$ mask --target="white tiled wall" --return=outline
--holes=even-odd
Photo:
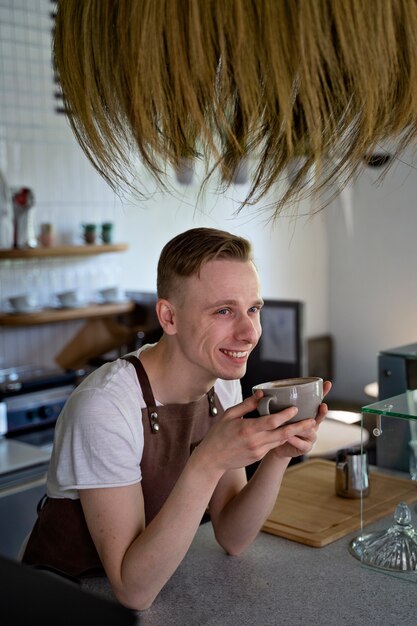
[[[64,117],[55,113],[54,87],[50,57],[53,3],[48,0],[0,0],[0,168],[12,187],[25,185],[33,189],[36,201],[34,209],[37,224],[48,221],[53,224],[58,243],[80,243],[81,223],[111,221],[115,223],[115,240],[129,243],[129,252],[77,259],[43,259],[38,261],[0,262],[0,306],[11,293],[23,290],[35,290],[42,304],[53,303],[53,295],[59,290],[78,286],[82,297],[91,298],[98,287],[115,284],[127,289],[154,291],[158,256],[163,245],[175,234],[196,226],[208,226],[227,229],[249,238],[253,243],[265,297],[299,299],[306,302],[306,332],[311,336],[327,331],[327,283],[320,278],[326,275],[327,262],[324,226],[321,219],[298,221],[296,227],[291,218],[280,220],[273,229],[268,223],[269,211],[262,207],[246,207],[237,217],[235,211],[249,190],[249,184],[232,187],[224,193],[218,193],[216,179],[205,187],[206,193],[200,196],[198,167],[195,184],[188,187],[178,185],[173,175],[173,193],[156,190],[154,181],[138,166],[139,185],[150,198],[146,201],[125,198],[122,203],[95,171],[76,142]],[[72,337],[82,322],[16,329],[0,328],[0,365],[33,363],[54,366],[54,358]],[[307,203],[302,212],[309,213]]]
[[[57,103],[51,63],[51,33],[53,22],[54,3],[47,0],[0,0],[0,168],[11,188],[25,186],[32,188],[35,198],[33,212],[37,234],[41,223],[48,222],[53,224],[56,243],[81,243],[81,225],[86,222],[100,223],[111,220],[115,226],[115,241],[124,241],[124,214],[118,199],[91,166],[74,139],[64,116],[56,113]],[[92,299],[100,287],[120,284],[120,253],[83,258],[59,258],[34,260],[0,261],[0,308],[4,309],[8,297],[21,293],[32,292],[37,298],[40,305],[46,306],[55,304],[54,293],[68,289],[77,288],[82,299]],[[0,328],[0,367],[30,363],[54,366],[54,357],[79,328],[82,321],[31,328]]]

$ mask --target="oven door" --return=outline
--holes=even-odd
[[[46,491],[46,475],[50,454],[47,450],[43,450],[29,444],[3,438],[0,438],[0,554],[16,560],[18,556],[22,543],[31,530],[36,519],[36,512],[37,504]]]

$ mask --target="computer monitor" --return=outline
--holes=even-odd
[[[303,325],[304,303],[297,301],[265,299],[261,314],[262,335],[257,345],[249,357],[246,375],[241,379],[243,398],[251,395],[253,386],[259,383],[277,379],[298,377],[305,375],[306,367],[306,356]]]

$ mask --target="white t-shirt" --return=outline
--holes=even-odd
[[[74,391],[66,403],[56,423],[53,449],[47,477],[47,496],[52,497],[78,499],[78,489],[105,487],[127,486],[139,482],[142,478],[140,465],[143,451],[144,440],[141,409],[146,407],[135,369],[125,360],[120,359],[102,366],[87,377]],[[218,379],[215,385],[215,391],[224,410],[242,401],[240,380],[226,381]],[[149,346],[144,346],[135,355]]]

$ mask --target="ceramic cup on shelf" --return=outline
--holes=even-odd
[[[96,241],[96,224],[90,223],[85,223],[87,224],[83,224],[83,238],[86,244],[94,244]]]
[[[71,290],[63,292],[57,294],[57,298],[59,302],[62,307],[71,307],[71,308],[75,307],[80,304],[79,303],[76,292],[74,290]]]
[[[101,226],[101,237],[103,244],[109,244],[113,243],[113,230],[114,226],[112,222],[104,222]]]
[[[53,245],[53,228],[51,223],[42,223],[40,226],[40,231],[39,240],[40,244],[44,247],[49,247]]]
[[[28,311],[36,307],[36,301],[34,297],[28,294],[22,294],[7,298],[12,309],[17,312],[21,312]]]
[[[318,377],[299,377],[272,381],[259,384],[253,387],[253,392],[261,389],[265,395],[258,404],[258,412],[262,415],[278,412],[291,406],[295,406],[299,409],[297,415],[288,422],[296,422],[310,418],[315,418],[323,398],[323,380]]]
[[[112,303],[116,302],[121,299],[120,298],[119,289],[118,287],[107,287],[109,288],[104,288],[99,290],[99,294],[101,299],[103,303]]]

